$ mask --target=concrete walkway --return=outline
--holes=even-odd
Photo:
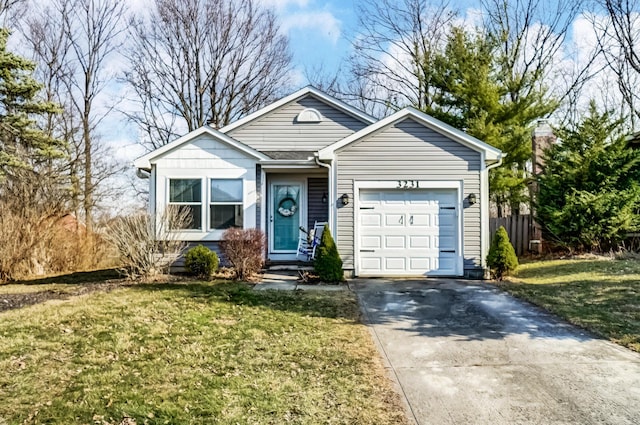
[[[449,280],[409,281],[376,280],[354,280],[349,284],[356,292],[379,349],[409,406],[409,414],[420,424],[640,424],[640,355],[631,351],[593,336],[525,303],[518,301],[489,285],[473,282]]]
[[[254,290],[283,290],[287,291],[302,290],[342,291],[348,289],[346,284],[341,285],[311,284],[306,284],[299,280],[299,275],[297,271],[290,271],[285,270],[281,271],[273,271],[265,273],[262,277],[262,280],[254,286]]]

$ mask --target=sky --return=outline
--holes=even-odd
[[[351,45],[350,37],[356,29],[357,21],[354,0],[263,0],[263,3],[274,8],[280,19],[283,31],[289,35],[294,67],[294,82],[299,86],[307,83],[305,76],[305,72],[313,72],[321,69],[331,74],[336,72],[349,53]]]

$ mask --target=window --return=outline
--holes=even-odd
[[[233,227],[243,228],[243,183],[241,179],[212,179],[210,183],[211,185],[210,208],[210,229],[227,229]]]
[[[178,206],[181,211],[187,211],[188,217],[187,223],[185,224],[184,229],[191,229],[198,230],[202,229],[202,222],[201,179],[170,179],[169,184],[169,204]]]

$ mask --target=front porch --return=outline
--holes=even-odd
[[[316,222],[329,222],[329,188],[327,170],[317,166],[310,169],[282,170],[284,169],[268,170],[263,169],[260,187],[261,199],[259,203],[258,222],[267,237],[267,264],[273,266],[302,266],[310,264],[305,256],[297,254],[300,237],[305,235],[301,229],[308,231],[313,228]]]

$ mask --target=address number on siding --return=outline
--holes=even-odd
[[[419,181],[411,180],[398,180],[398,184],[397,188],[406,189],[415,189],[419,188]]]

